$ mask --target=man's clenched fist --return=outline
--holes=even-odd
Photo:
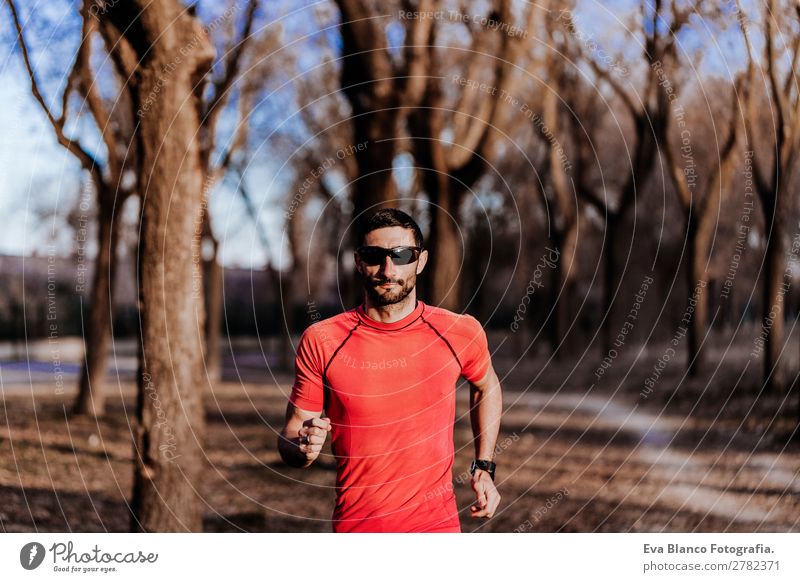
[[[303,422],[303,426],[298,430],[298,448],[306,457],[309,462],[315,460],[318,456],[326,439],[328,433],[331,429],[331,424],[329,418],[325,417],[318,418],[314,417]]]

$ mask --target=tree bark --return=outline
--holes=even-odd
[[[356,150],[355,155],[359,176],[354,185],[353,203],[355,211],[354,216],[362,212],[370,213],[383,207],[396,205],[397,194],[393,175],[392,166],[396,151],[396,142],[387,130],[396,124],[395,113],[393,109],[384,109],[374,112],[359,112],[353,122],[354,140],[356,144],[367,144],[363,150]]]
[[[454,311],[460,308],[460,275],[462,271],[463,257],[461,236],[457,222],[462,194],[452,195],[449,189],[450,185],[443,191],[435,191],[429,194],[432,203],[431,208],[430,241],[436,242],[429,252],[428,276],[430,280],[430,301],[442,308]]]
[[[137,424],[135,428],[134,474],[132,530],[153,532],[201,531],[200,477],[203,466],[202,441],[204,430],[203,392],[204,310],[202,293],[195,284],[202,278],[199,229],[203,199],[202,174],[197,136],[200,128],[197,102],[199,82],[214,57],[214,50],[196,19],[176,0],[158,2],[140,1],[112,6],[108,12],[116,27],[129,39],[140,60],[136,78],[138,108],[141,112],[138,128],[139,174],[142,202],[141,249],[138,262],[141,333],[141,347],[138,380]]]
[[[394,72],[388,53],[385,32],[373,22],[371,10],[360,0],[339,0],[338,4],[342,15],[341,33],[343,42],[341,83],[342,89],[351,105],[353,118],[352,126],[354,142],[366,146],[354,153],[359,176],[354,185],[353,202],[355,219],[360,213],[374,211],[396,198],[392,169],[396,148],[395,136],[398,128],[398,96],[394,79]]]
[[[708,317],[707,300],[707,285],[700,285],[700,281],[705,281],[706,274],[703,265],[708,249],[699,236],[697,230],[694,226],[696,219],[691,217],[688,224],[687,241],[688,248],[686,266],[687,296],[696,300],[687,333],[687,372],[690,377],[695,377],[702,373],[704,365],[704,351],[703,347]],[[695,298],[695,290],[698,290]]]
[[[206,338],[205,363],[205,371],[212,386],[220,380],[222,371],[221,362],[221,336],[222,328],[224,271],[218,260],[219,243],[212,230],[209,208],[206,201],[202,209],[202,236],[200,253],[207,244],[211,250],[210,256],[202,258],[203,266],[203,282],[206,318],[205,333]]]
[[[562,337],[562,313],[565,303],[565,297],[558,298],[560,291],[563,287],[564,280],[563,273],[563,267],[560,261],[555,266],[551,279],[551,285],[548,292],[549,308],[547,316],[547,336],[549,341],[551,354],[557,359],[560,354],[558,350]],[[561,249],[561,236],[554,236],[554,241],[558,248]]]
[[[615,214],[609,214],[606,223],[605,243],[603,249],[604,272],[603,285],[603,311],[604,317],[602,326],[603,350],[603,357],[608,354],[611,348],[614,335],[613,324],[614,285],[616,281],[616,257],[615,253],[616,241],[616,235],[620,218]]]
[[[772,217],[772,228],[767,237],[767,242],[765,251],[762,299],[762,312],[764,317],[762,331],[764,343],[763,348],[763,382],[765,390],[773,393],[783,389],[783,374],[779,359],[784,335],[784,276],[785,264],[783,234],[779,216],[766,209],[765,216]]]
[[[218,243],[214,238],[213,243],[213,256],[203,261],[203,268],[205,288],[206,318],[205,334],[206,334],[205,368],[208,379],[213,385],[222,379],[222,348],[221,343],[223,308],[223,284],[224,270],[217,259]]]
[[[107,192],[99,192],[97,198],[99,202],[98,229],[97,243],[98,249],[95,261],[87,322],[84,334],[84,358],[79,383],[79,392],[73,408],[73,414],[96,417],[104,415],[106,396],[105,392],[106,366],[108,347],[109,342],[112,338],[112,314],[115,283],[117,242],[119,235],[119,226],[118,222],[120,214],[119,201],[115,212],[115,201],[113,195]]]

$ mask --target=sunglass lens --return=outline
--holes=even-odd
[[[409,264],[415,260],[415,249],[409,248],[404,248],[396,250],[392,253],[392,259],[395,265],[405,265]]]
[[[359,256],[365,264],[372,266],[381,264],[386,256],[386,251],[383,249],[375,247],[364,247],[359,250]]]

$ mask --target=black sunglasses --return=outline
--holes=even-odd
[[[363,262],[370,266],[380,265],[384,263],[386,257],[391,257],[392,261],[395,265],[408,265],[418,260],[422,248],[414,246],[400,246],[388,249],[376,246],[362,246],[357,249],[357,253]]]

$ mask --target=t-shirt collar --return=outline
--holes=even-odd
[[[423,313],[425,306],[424,302],[417,300],[414,310],[400,320],[389,323],[379,321],[372,318],[367,315],[364,309],[364,304],[359,305],[356,312],[363,324],[382,330],[397,330],[408,326],[418,319]]]

